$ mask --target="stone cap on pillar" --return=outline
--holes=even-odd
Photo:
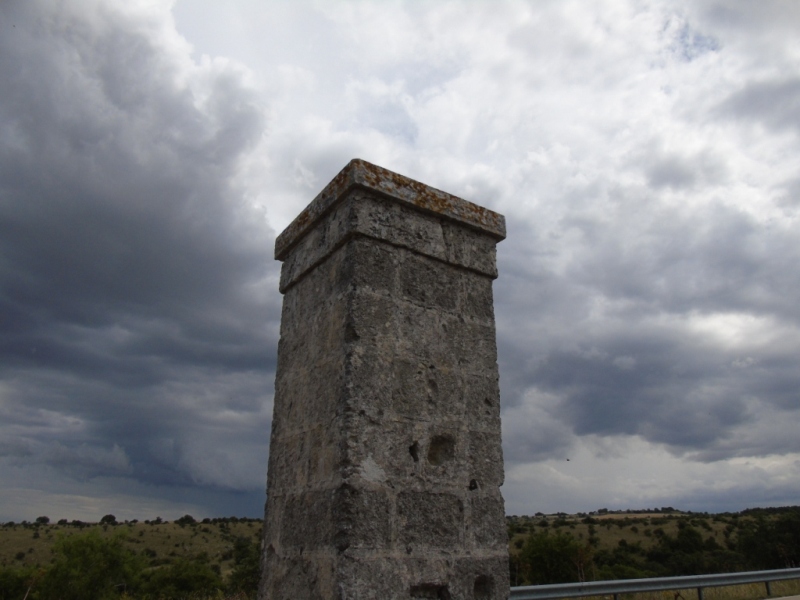
[[[366,189],[386,198],[435,216],[456,222],[490,236],[500,242],[507,236],[504,216],[473,203],[360,159],[352,159],[276,239],[275,256],[276,260],[284,260],[290,250],[341,200],[354,188]]]

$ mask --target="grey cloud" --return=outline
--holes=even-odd
[[[657,189],[666,187],[676,189],[693,188],[699,184],[718,183],[726,179],[726,170],[719,160],[715,159],[709,152],[688,156],[682,156],[675,154],[660,153],[651,159],[650,163],[645,166],[645,172],[651,186]]]
[[[405,143],[411,144],[416,140],[418,133],[418,128],[406,110],[397,100],[387,100],[379,103],[371,102],[359,112],[359,120],[365,125],[381,132],[388,136],[397,138]]]
[[[777,79],[749,82],[722,102],[717,109],[718,114],[737,119],[744,119],[756,122],[776,132],[781,133],[792,130],[800,133],[800,78],[795,77],[783,79]]]
[[[512,232],[526,241],[505,241],[516,247],[506,254],[499,246],[501,277],[496,284],[501,381],[505,411],[516,422],[507,428],[513,442],[526,450],[508,452],[511,463],[562,455],[575,436],[639,436],[654,444],[663,444],[675,454],[698,457],[709,451],[719,458],[736,456],[736,444],[725,443],[735,430],[759,418],[749,408],[752,399],[794,415],[800,407],[800,379],[790,350],[797,341],[789,334],[785,347],[743,343],[731,348],[686,325],[690,319],[731,314],[761,318],[795,327],[800,317],[793,299],[800,293],[800,282],[792,265],[799,259],[800,245],[789,230],[766,227],[741,211],[719,204],[696,210],[668,208],[654,198],[635,201],[636,195],[603,206],[611,212],[596,215],[567,207],[558,226],[573,233],[566,263],[553,262],[550,257],[565,251],[534,227]],[[551,399],[546,411],[525,415],[515,408],[545,396]],[[750,447],[785,452],[797,451],[797,444],[781,448],[756,442]],[[531,440],[521,434],[527,420]]]
[[[606,343],[597,339],[590,340],[598,345],[583,351],[555,353],[549,356],[544,364],[531,375],[536,387],[560,396],[563,400],[557,409],[559,415],[570,424],[576,434],[625,435],[639,435],[653,442],[668,444],[679,449],[701,447],[724,435],[731,426],[740,424],[746,416],[734,386],[699,392],[713,375],[713,361],[703,361],[687,344],[682,347],[674,340],[666,342],[664,332],[659,336],[651,331],[637,339],[630,332],[614,331],[614,342]],[[619,356],[635,357],[635,365],[620,369]],[[625,333],[634,338],[625,343],[622,339]]]
[[[773,37],[777,31],[796,30],[800,29],[800,7],[793,3],[780,0],[763,0],[757,4],[746,0],[704,0],[691,7],[712,27],[717,30],[732,31],[739,36],[752,37],[757,34]]]
[[[708,511],[708,506],[714,506],[717,512],[739,511],[744,508],[758,506],[788,506],[794,504],[799,493],[798,476],[800,472],[800,465],[796,461],[778,481],[766,473],[760,473],[754,468],[749,469],[748,477],[740,482],[720,488],[714,485],[700,486],[690,492],[678,493],[670,505],[683,507],[687,510],[700,511]],[[748,503],[743,504],[743,498]]]
[[[271,291],[278,272],[270,259],[274,232],[239,199],[240,192],[232,187],[237,161],[260,137],[265,126],[264,111],[234,65],[187,65],[146,28],[151,25],[104,3],[91,18],[73,6],[14,1],[0,7],[0,73],[4,81],[0,111],[0,381],[6,382],[6,424],[1,434],[38,451],[18,455],[88,477],[119,475],[154,484],[196,484],[188,456],[156,457],[153,449],[166,442],[205,434],[209,448],[235,446],[265,461],[268,424],[267,412],[275,364],[274,337],[281,299]],[[9,428],[15,423],[22,425],[31,406],[82,422],[84,430],[69,434],[62,428]],[[244,414],[237,429],[209,425],[212,413]],[[218,485],[254,489],[253,483],[223,479]]]
[[[84,443],[76,446],[70,446],[54,441],[41,448],[36,458],[49,465],[79,476],[89,473],[93,476],[104,475],[122,475],[130,473],[130,461],[122,448],[115,444],[108,448],[93,446]]]
[[[800,207],[800,177],[785,182],[778,192],[778,202],[784,207],[790,209],[795,209]]]
[[[739,311],[761,315],[774,315],[796,321],[800,314],[791,298],[800,288],[800,279],[791,266],[800,256],[800,245],[789,230],[764,227],[743,212],[720,204],[712,204],[704,209],[682,211],[660,207],[649,207],[645,221],[635,216],[619,215],[621,231],[603,230],[599,223],[584,225],[598,241],[576,260],[568,275],[610,298],[623,299],[633,304],[644,304],[648,310],[662,310],[669,313]]]

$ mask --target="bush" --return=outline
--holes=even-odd
[[[143,590],[157,598],[172,599],[184,598],[188,595],[199,592],[210,596],[215,592],[222,591],[223,585],[221,578],[203,558],[193,560],[182,558],[178,558],[168,566],[161,567],[152,572],[143,586]]]
[[[88,533],[66,537],[60,535],[54,546],[55,560],[43,579],[41,584],[42,600],[52,599],[65,600],[102,600],[118,597],[122,591],[136,591],[144,564],[141,558],[123,546],[123,535],[116,535],[112,537],[102,537],[95,529]]]
[[[234,593],[244,593],[248,595],[256,595],[260,578],[260,554],[258,545],[253,542],[251,538],[239,536],[235,539],[233,548],[234,568],[228,579],[228,590]]]
[[[584,569],[591,561],[587,548],[581,546],[572,535],[558,532],[552,535],[547,531],[530,534],[520,554],[521,569],[523,576],[528,583],[535,585],[573,582],[584,580]]]
[[[18,600],[25,597],[30,587],[34,585],[37,577],[38,573],[32,569],[28,568],[0,568],[0,600]]]

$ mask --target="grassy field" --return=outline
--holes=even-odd
[[[208,523],[180,524],[173,522],[127,522],[114,525],[85,524],[81,527],[69,524],[8,524],[0,527],[0,565],[45,565],[50,562],[52,542],[60,535],[71,535],[94,528],[106,535],[126,534],[126,544],[138,553],[145,552],[154,564],[162,564],[177,556],[193,557],[205,551],[212,563],[220,566],[223,575],[231,569],[231,550],[233,542],[237,537],[251,537],[256,544],[260,543],[262,524],[258,519],[215,519]],[[702,530],[705,537],[713,537],[722,546],[733,529],[733,522],[741,523],[752,518],[729,515],[703,515],[676,512],[670,514],[618,513],[599,515],[552,515],[507,517],[509,536],[509,549],[512,554],[518,553],[529,533],[545,530],[568,532],[579,540],[587,540],[591,537],[597,538],[599,549],[612,549],[622,543],[637,544],[647,548],[656,543],[661,532],[674,537],[681,521]]]
[[[250,537],[258,547],[261,538],[262,524],[260,520],[251,519],[223,520],[215,519],[216,522],[181,524],[174,522],[130,522],[114,524],[6,524],[0,527],[0,566],[46,566],[52,562],[52,545],[58,536],[69,536],[96,530],[104,536],[124,535],[125,544],[137,553],[147,556],[152,566],[169,563],[176,557],[193,558],[203,553],[207,554],[210,565],[218,565],[221,575],[226,576],[233,567],[233,542],[238,537]]]
[[[53,560],[53,544],[61,536],[70,536],[95,531],[102,536],[122,536],[125,545],[139,555],[146,557],[150,567],[157,568],[171,563],[177,558],[193,559],[206,556],[208,565],[225,578],[234,568],[233,551],[236,540],[249,539],[259,548],[263,522],[256,519],[208,519],[198,522],[185,518],[175,522],[155,521],[114,523],[45,522],[0,524],[0,567],[47,567]],[[596,550],[612,550],[627,545],[637,545],[644,549],[655,547],[663,536],[675,538],[681,528],[691,527],[702,533],[703,540],[714,539],[721,547],[735,541],[737,533],[765,515],[743,514],[727,514],[713,515],[673,511],[666,513],[613,513],[566,515],[511,516],[506,519],[509,535],[509,550],[512,556],[519,554],[530,534],[546,531],[567,533],[582,543],[591,543]],[[754,585],[704,589],[705,600],[754,600],[766,597],[765,585]],[[697,600],[696,590],[690,590],[623,595],[621,600]],[[800,595],[800,580],[772,583],[772,596]],[[228,600],[246,600],[246,596],[229,596]],[[196,600],[205,599],[201,594]]]
[[[597,548],[611,550],[619,546],[620,542],[631,545],[640,544],[644,548],[648,548],[657,542],[659,535],[664,534],[673,536],[677,534],[679,523],[683,522],[702,531],[705,538],[711,537],[723,546],[733,530],[734,520],[738,524],[753,518],[730,515],[705,515],[675,511],[667,514],[653,513],[613,513],[597,515],[549,515],[534,517],[507,517],[509,536],[509,549],[512,554],[518,553],[529,533],[546,530],[567,532],[580,541],[587,540],[594,536],[598,541]]]

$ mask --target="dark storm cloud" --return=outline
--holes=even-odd
[[[272,233],[234,187],[237,159],[259,139],[264,128],[263,112],[235,67],[224,63],[186,64],[159,32],[157,19],[99,4],[92,11],[65,4],[13,1],[0,6],[0,77],[3,81],[0,106],[0,361],[4,422],[2,454],[17,462],[38,461],[89,476],[117,473],[157,483],[197,483],[249,490],[261,487],[263,468],[246,480],[237,474],[202,477],[201,463],[212,464],[234,445],[265,460],[267,412],[274,362],[274,334],[280,299],[270,293],[276,272],[271,260]],[[62,419],[60,426],[45,427],[36,420]],[[239,415],[226,424],[219,414]],[[203,435],[212,450],[203,451]]]
[[[580,224],[595,241],[575,262],[568,274],[570,279],[589,286],[609,298],[624,300],[650,311],[664,311],[669,313],[739,311],[762,315],[775,315],[793,320],[800,318],[796,304],[792,299],[800,289],[800,277],[792,267],[800,257],[800,246],[791,229],[764,225],[742,211],[717,202],[701,209],[680,211],[656,206],[636,216],[615,215],[622,230],[606,229],[599,223]]]

